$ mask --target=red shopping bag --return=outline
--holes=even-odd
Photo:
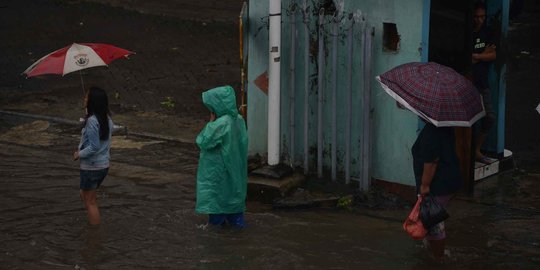
[[[403,229],[415,240],[422,240],[426,236],[427,232],[422,223],[420,219],[420,206],[423,198],[422,196],[418,196],[417,202],[403,224]]]

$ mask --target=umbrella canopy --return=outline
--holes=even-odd
[[[27,68],[23,73],[28,77],[37,76],[47,74],[55,74],[64,75],[76,71],[92,67],[101,66],[106,66],[112,61],[121,57],[127,57],[131,54],[135,54],[133,52],[107,44],[93,43],[74,43],[70,45],[46,55]]]
[[[479,92],[468,79],[458,73],[451,68],[432,62],[425,63],[417,62],[413,62],[398,66],[376,77],[385,91],[404,107],[413,112],[425,120],[438,127],[449,126],[455,126],[470,127],[474,123],[485,115],[482,98]]]

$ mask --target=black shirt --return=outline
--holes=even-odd
[[[472,65],[472,76],[474,85],[479,89],[484,89],[489,88],[488,80],[488,76],[489,66],[490,62],[480,61]],[[473,32],[473,53],[482,53],[488,45],[493,45],[493,41],[485,26],[484,26],[477,32]]]
[[[438,159],[438,165],[430,186],[430,194],[437,196],[442,195],[448,195],[457,192],[460,187],[462,182],[458,160],[455,147],[455,135],[453,127],[440,127],[438,128],[431,124],[426,124],[416,140],[412,148],[413,166],[418,192],[420,187],[423,172],[424,164],[434,162]]]

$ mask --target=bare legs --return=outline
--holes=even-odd
[[[441,263],[444,261],[445,251],[445,239],[441,239],[439,240],[429,240],[429,247],[435,260],[436,261]]]
[[[100,224],[100,215],[98,207],[97,202],[96,190],[80,190],[80,195],[81,199],[83,202],[87,211],[88,220],[90,225],[96,225]]]
[[[482,133],[479,133],[477,137],[475,148],[475,156],[476,160],[481,160],[484,156],[481,151],[481,148],[486,138],[486,134]]]

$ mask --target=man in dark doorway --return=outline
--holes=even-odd
[[[490,91],[488,81],[489,64],[496,59],[496,47],[488,30],[486,24],[486,8],[484,3],[478,2],[474,8],[473,28],[472,71],[472,81],[482,95],[484,105],[486,113],[485,117],[481,119],[479,134],[476,136],[475,153],[475,159],[480,162],[485,163],[490,163],[489,159],[485,157],[481,151],[481,148],[489,131],[495,122],[495,115],[493,109]]]

